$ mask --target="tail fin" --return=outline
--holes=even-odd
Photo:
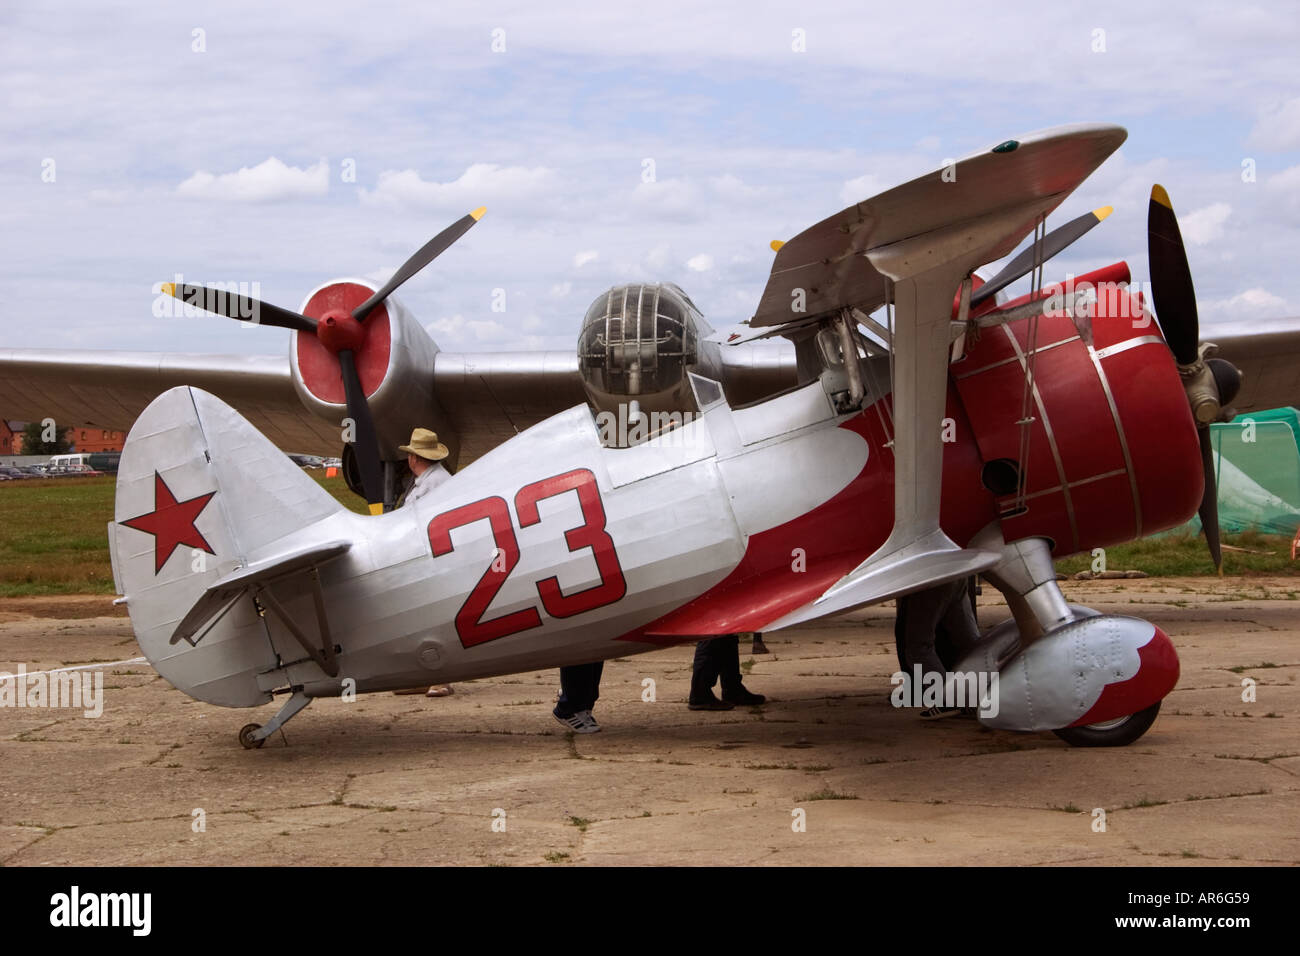
[[[231,407],[199,388],[176,387],[157,397],[136,420],[122,451],[117,480],[114,523],[108,529],[117,591],[124,595],[141,650],[168,681],[198,699],[228,706],[249,706],[269,700],[274,680],[257,678],[274,670],[278,662],[263,624],[247,600],[230,609],[217,627],[199,642],[169,642],[179,623],[214,582],[250,564],[250,556],[289,535],[345,509]]]

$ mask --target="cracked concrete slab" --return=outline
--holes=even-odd
[[[1127,749],[1073,750],[1053,735],[991,731],[966,718],[924,723],[888,702],[895,659],[890,606],[766,637],[771,654],[754,656],[742,642],[747,685],[770,698],[764,707],[700,714],[685,709],[693,645],[608,662],[596,711],[604,733],[572,737],[549,716],[558,683],[554,670],[467,682],[450,697],[371,695],[354,702],[317,701],[258,751],[244,751],[235,740],[240,725],[268,720],[278,704],[243,712],[194,703],[145,667],[115,664],[105,668],[105,708],[96,720],[71,710],[0,708],[0,862],[9,865],[85,864],[196,865],[275,864],[876,864],[1161,865],[1300,863],[1300,643],[1300,608],[1287,581],[1197,578],[1064,583],[1070,600],[1106,611],[1148,617],[1171,634],[1182,658],[1182,677],[1150,732]],[[0,602],[0,671],[122,661],[138,655],[128,622],[88,600],[59,617],[67,603]],[[986,592],[980,618],[988,625],[1006,617],[1006,608]],[[1242,699],[1244,677],[1255,681],[1253,702]],[[643,699],[645,678],[654,680],[654,702]]]

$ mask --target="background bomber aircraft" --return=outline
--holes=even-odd
[[[163,676],[193,697],[225,706],[254,706],[290,694],[276,718],[240,732],[244,746],[256,746],[313,699],[605,659],[706,636],[786,627],[980,572],[1005,595],[1014,615],[954,667],[1000,674],[1000,705],[991,727],[1055,731],[1074,744],[1128,744],[1148,728],[1179,673],[1172,641],[1151,623],[1068,605],[1056,584],[1052,558],[1133,539],[1182,523],[1200,507],[1214,560],[1219,562],[1208,426],[1240,409],[1271,407],[1291,398],[1290,334],[1200,342],[1192,281],[1169,196],[1153,188],[1148,231],[1156,325],[1122,261],[1065,284],[1041,286],[1042,264],[1106,217],[1104,207],[1047,233],[1044,219],[1125,140],[1121,127],[1080,124],[1012,139],[841,211],[781,244],[758,308],[748,325],[715,334],[683,291],[671,285],[620,286],[599,297],[585,316],[575,353],[443,353],[392,293],[480,220],[479,208],[420,248],[383,286],[346,278],[317,287],[297,312],[196,285],[163,286],[189,306],[295,330],[288,358],[20,350],[0,353],[0,399],[13,414],[132,429],[120,462],[115,522],[108,527],[115,575],[142,649]],[[400,446],[415,425],[437,429],[456,474],[433,497],[385,515],[400,490]],[[337,452],[344,418],[354,439],[344,450],[350,484],[369,501],[372,518],[346,512],[277,450]],[[603,443],[592,411],[625,414],[698,412],[684,425],[625,448]],[[1007,255],[1032,231],[1035,241],[989,281],[972,271]],[[1008,302],[1003,287],[1032,271],[1035,291]],[[213,557],[196,568],[187,558],[195,548]]]

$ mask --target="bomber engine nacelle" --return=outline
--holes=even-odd
[[[698,308],[679,287],[671,283],[622,285],[611,288],[595,300],[584,317],[578,343],[579,370],[588,398],[598,410],[615,412],[621,404],[636,402],[643,411],[695,411],[695,401],[686,374],[706,359],[701,330],[709,330]],[[718,362],[705,361],[706,368]]]
[[[390,296],[370,312],[364,324],[350,323],[350,312],[372,295],[377,286],[362,279],[335,279],[316,288],[306,297],[300,312],[319,322],[317,335],[295,332],[289,353],[294,387],[304,406],[323,419],[340,422],[340,444],[348,415],[346,396],[340,365],[331,346],[337,348],[340,339],[353,348],[359,378],[374,419],[381,455],[390,461],[404,458],[397,448],[408,440],[413,427],[438,423],[439,438],[450,448],[449,466],[454,467],[459,441],[443,424],[448,421],[434,393],[432,369],[439,346],[394,295]]]

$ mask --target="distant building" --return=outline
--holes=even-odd
[[[80,453],[111,452],[121,452],[126,436],[124,432],[85,426],[71,428],[69,437],[72,444],[71,450]]]
[[[23,433],[25,423],[16,421],[7,421],[0,418],[0,455],[22,455]]]
[[[125,432],[86,426],[77,426],[68,430],[68,438],[71,443],[70,451],[85,453],[118,452],[122,450],[125,439]],[[0,455],[23,455],[23,432],[27,422],[0,419]]]

